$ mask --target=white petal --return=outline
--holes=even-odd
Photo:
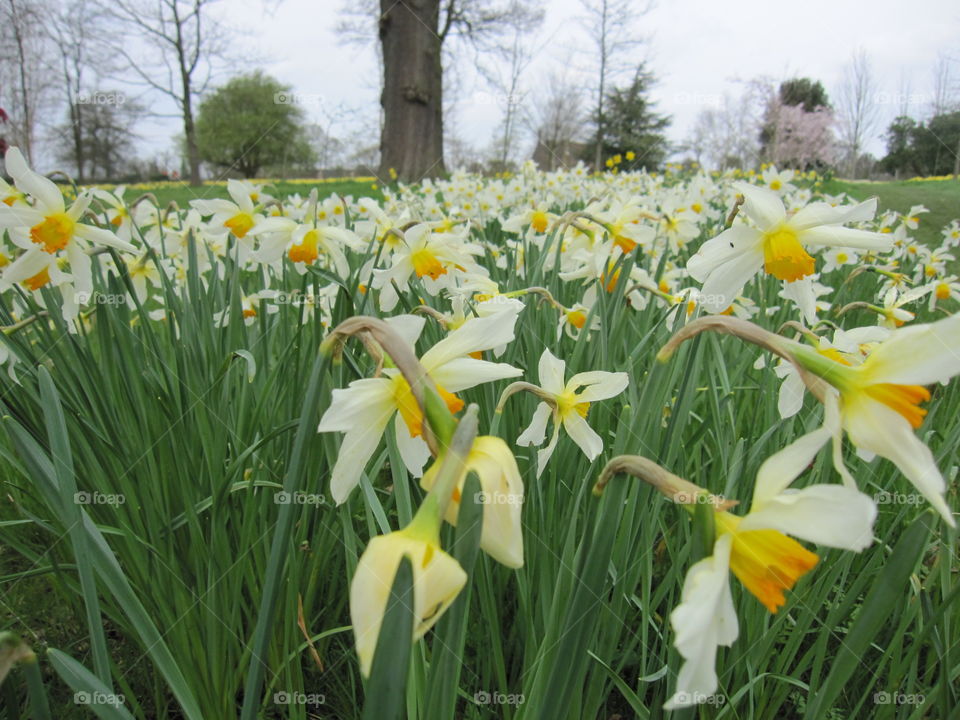
[[[800,411],[803,405],[805,386],[800,375],[793,366],[788,364],[789,370],[785,376],[779,390],[778,401],[778,409],[781,417],[785,419],[790,418]]]
[[[713,271],[707,279],[702,288],[699,298],[702,305],[709,312],[721,312],[731,305],[747,283],[762,268],[764,260],[761,246],[746,251]]]
[[[789,225],[796,230],[805,230],[817,226],[867,221],[873,219],[877,205],[877,198],[872,198],[864,202],[850,206],[832,206],[828,203],[820,202],[812,203],[801,209],[790,218]]]
[[[764,503],[762,509],[752,511],[741,521],[738,531],[772,529],[812,542],[830,547],[860,551],[873,543],[872,526],[878,512],[873,500],[861,492],[839,485],[814,485],[795,491],[786,491]]]
[[[418,478],[422,476],[424,467],[431,455],[430,451],[425,441],[420,437],[412,437],[403,419],[397,414],[394,418],[394,430],[398,449],[405,466],[412,476]]]
[[[547,423],[552,413],[551,407],[547,403],[541,402],[537,406],[530,423],[517,439],[515,443],[519,446],[540,445],[546,440],[546,433]]]
[[[386,378],[368,378],[352,382],[348,388],[333,390],[331,403],[321,419],[318,428],[318,432],[346,432],[356,429],[361,429],[372,417],[376,419],[379,415],[391,416],[396,408],[394,403],[392,381]]]
[[[10,147],[5,156],[5,165],[7,171],[13,179],[18,189],[36,198],[39,204],[38,209],[45,213],[55,213],[64,212],[64,202],[62,194],[56,184],[47,178],[34,172],[28,167],[24,158],[19,149],[15,147]]]
[[[767,459],[758,470],[751,507],[751,512],[760,508],[777,496],[795,480],[807,467],[822,447],[832,436],[831,428],[821,427],[799,438]]]
[[[369,424],[346,433],[341,444],[331,476],[331,496],[338,505],[343,503],[359,482],[360,476],[370,458],[378,447],[390,415],[385,413],[378,416],[372,416]]]
[[[118,238],[115,234],[107,230],[87,225],[77,224],[74,231],[75,235],[89,242],[115,248],[119,250],[134,253],[137,251],[135,246]]]
[[[523,375],[521,370],[505,363],[495,363],[468,357],[454,359],[448,362],[432,371],[430,375],[436,382],[450,392],[457,392],[483,383]]]
[[[474,352],[488,350],[514,340],[514,326],[517,318],[515,314],[501,313],[483,318],[473,317],[427,351],[421,358],[421,362],[425,369],[432,374],[433,370],[455,358],[466,356]]]
[[[713,555],[697,562],[687,573],[681,596],[681,602],[669,617],[676,636],[674,644],[684,661],[678,676],[676,692],[664,706],[667,710],[694,705],[704,701],[716,691],[718,684],[715,668],[716,650],[719,645],[730,646],[738,635],[738,625],[729,585],[729,564],[732,536],[724,533],[715,543]]]
[[[877,251],[886,251],[893,247],[892,235],[837,226],[820,226],[801,231],[798,236],[798,240],[805,245],[818,245],[865,249]]]
[[[554,394],[560,394],[563,390],[565,385],[564,381],[565,373],[565,361],[558,358],[553,355],[550,350],[545,348],[540,358],[538,366],[538,375],[542,389]]]
[[[760,229],[765,231],[783,222],[786,216],[785,208],[778,194],[770,190],[745,183],[734,183],[734,187],[744,195],[745,201],[742,207],[745,213],[756,222]]]
[[[592,402],[613,397],[623,392],[629,384],[629,377],[627,373],[623,372],[614,373],[602,371],[593,371],[575,374],[567,384],[567,388],[585,387],[581,392],[577,393],[578,400],[582,402]]]
[[[573,440],[580,448],[589,460],[593,461],[603,450],[603,441],[576,410],[572,410],[565,415],[562,420],[564,428]]]
[[[944,382],[960,372],[960,313],[931,324],[908,327],[894,331],[887,340],[876,347],[860,368],[861,372],[869,376],[870,382],[914,385],[927,385],[936,382]]]
[[[686,268],[691,276],[699,282],[703,283],[714,269],[738,256],[750,248],[757,246],[762,236],[756,229],[745,225],[735,225],[714,238],[706,242],[699,248],[698,252],[689,259]]]
[[[843,420],[844,426],[855,445],[892,461],[939,513],[950,526],[956,526],[951,511],[944,499],[945,484],[929,448],[915,435],[911,426],[907,420],[884,404],[865,397],[856,397],[853,402],[846,401],[843,408]]]
[[[422,315],[402,314],[385,319],[386,324],[399,335],[412,347],[414,347],[421,334],[427,319]]]

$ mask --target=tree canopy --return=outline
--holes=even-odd
[[[602,130],[601,160],[631,152],[635,155],[637,165],[649,168],[660,167],[669,152],[669,145],[663,131],[671,124],[671,117],[655,112],[655,104],[650,98],[650,92],[655,82],[655,77],[642,62],[638,67],[629,85],[611,90],[606,97]],[[591,159],[594,155],[595,143],[588,146]]]
[[[252,74],[235,77],[204,99],[200,105],[197,120],[197,136],[201,159],[218,167],[236,169],[246,177],[253,177],[266,167],[283,168],[312,166],[315,156],[304,127],[304,112],[298,103],[302,99],[293,93],[291,88],[258,71]]]

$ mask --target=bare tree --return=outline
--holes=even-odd
[[[57,143],[61,148],[60,155],[69,159],[76,167],[76,180],[81,183],[85,182],[87,162],[94,159],[87,157],[88,144],[83,121],[92,113],[83,112],[83,105],[102,97],[110,97],[115,101],[119,96],[115,93],[110,96],[100,93],[85,92],[87,75],[105,69],[105,57],[100,39],[104,35],[103,16],[91,0],[74,0],[61,6],[47,29],[59,55],[59,68],[69,123],[57,133]],[[70,145],[69,153],[65,153],[63,131],[67,133]]]
[[[586,114],[582,111],[583,99],[581,88],[561,72],[554,72],[547,78],[545,91],[535,102],[528,105],[529,109],[525,118],[526,123],[536,135],[537,143],[533,157],[542,169],[553,170],[559,165],[568,165],[573,163],[578,147],[577,142],[584,133],[587,119]]]
[[[207,88],[215,62],[224,60],[227,30],[210,15],[210,8],[217,0],[99,0],[103,11],[117,21],[118,26],[111,35],[119,40],[115,46],[126,67],[146,86],[172,99],[183,122],[184,137],[191,185],[200,185],[200,158],[194,122],[194,99]]]
[[[856,178],[859,159],[863,152],[863,147],[870,134],[876,130],[879,118],[876,101],[877,87],[867,54],[863,49],[859,49],[854,54],[846,70],[844,80],[839,92],[837,106],[841,143],[846,153],[847,172],[851,178]]]
[[[50,68],[47,62],[48,37],[44,31],[44,18],[49,15],[50,10],[42,0],[3,0],[0,4],[0,90],[3,94],[0,99],[8,114],[12,144],[18,145],[31,165],[35,163],[35,140],[41,112],[48,98],[52,86]]]
[[[951,107],[955,90],[953,78],[951,76],[951,63],[949,57],[941,53],[933,70],[933,92],[931,106],[933,118],[948,111]]]
[[[610,84],[625,72],[635,70],[637,64],[632,53],[643,42],[634,29],[637,19],[653,8],[652,0],[639,9],[636,0],[581,0],[586,16],[589,34],[595,46],[596,75],[595,100],[593,115],[596,130],[594,167],[600,169],[604,132],[604,103]]]

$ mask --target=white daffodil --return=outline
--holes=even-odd
[[[341,245],[348,246],[358,240],[351,231],[334,226],[314,225],[298,222],[288,217],[277,216],[267,218],[248,231],[250,236],[265,236],[256,255],[257,259],[267,264],[277,261],[285,252],[290,260],[299,268],[314,264],[321,256],[325,256],[339,277],[346,278],[350,275],[350,267]]]
[[[944,499],[945,483],[930,450],[914,432],[922,423],[927,411],[918,406],[932,397],[926,385],[946,382],[960,371],[960,313],[931,324],[912,326],[892,331],[887,339],[877,345],[860,365],[852,367],[803,345],[791,344],[785,348],[803,367],[822,378],[832,386],[825,395],[827,421],[823,427],[805,436],[820,447],[832,437],[834,441],[834,463],[848,485],[853,485],[854,481],[844,466],[840,452],[840,428],[844,429],[861,454],[870,458],[876,454],[893,462],[952,527],[956,524]],[[837,422],[831,423],[830,415],[840,413]]]
[[[380,290],[379,302],[381,310],[389,313],[396,305],[398,301],[397,287],[401,292],[406,290],[411,276],[416,275],[423,284],[424,289],[431,295],[437,295],[441,288],[450,287],[453,274],[462,272],[483,273],[471,256],[483,254],[483,249],[475,244],[466,242],[465,236],[444,232],[435,232],[432,224],[420,223],[402,232],[403,240],[393,251],[391,268],[374,271],[372,287]]]
[[[231,178],[227,184],[227,190],[233,201],[222,199],[208,199],[192,200],[190,204],[203,216],[212,215],[207,230],[212,235],[225,234],[231,231],[236,238],[243,240],[254,226],[265,218],[258,212],[256,203],[259,198],[258,189],[250,182]]]
[[[773,614],[786,603],[784,592],[791,589],[799,579],[818,563],[818,556],[787,535],[829,547],[860,551],[872,544],[876,506],[868,496],[842,485],[818,484],[795,490],[788,487],[812,460],[820,446],[803,437],[764,462],[759,470],[749,513],[742,517],[723,510],[715,513],[716,539],[712,555],[693,565],[687,573],[679,604],[669,616],[676,636],[674,643],[684,662],[678,675],[676,692],[664,706],[669,710],[706,702],[719,686],[714,664],[718,646],[730,646],[738,635],[738,625],[728,582],[730,571]]]
[[[815,260],[803,246],[820,247],[825,246],[879,250],[890,249],[892,241],[888,235],[843,227],[844,223],[872,219],[876,208],[876,198],[854,206],[833,207],[826,203],[813,203],[788,216],[780,198],[772,191],[743,183],[736,183],[735,188],[744,195],[743,212],[755,223],[755,227],[744,224],[734,225],[703,245],[686,265],[691,276],[703,283],[702,294],[707,300],[703,305],[709,312],[719,312],[726,309],[748,281],[761,269],[783,281],[793,282],[815,273]]]
[[[422,437],[423,416],[408,382],[396,369],[387,368],[381,377],[363,379],[352,382],[348,388],[334,390],[331,404],[321,419],[318,432],[345,432],[331,477],[331,494],[337,503],[342,503],[357,484],[366,464],[378,446],[389,421],[396,416],[394,427],[397,444],[406,468],[419,478],[430,453]],[[454,394],[485,382],[518,376],[522,371],[508,364],[485,361],[470,355],[509,343],[514,340],[515,312],[504,312],[481,318],[471,318],[423,354],[419,362],[433,380],[451,412],[458,412],[465,404]],[[422,331],[425,319],[419,316],[404,315],[386,320],[388,324],[413,347]]]
[[[546,348],[540,358],[538,370],[540,385],[535,394],[545,399],[537,407],[529,425],[517,439],[517,444],[523,446],[541,446],[545,440],[548,420],[552,419],[553,431],[548,446],[538,451],[537,476],[541,475],[556,446],[561,425],[591,462],[603,451],[603,439],[590,427],[586,420],[591,403],[613,397],[624,391],[629,383],[629,376],[623,372],[594,371],[578,373],[565,382],[565,362],[555,356]]]
[[[6,168],[18,189],[33,199],[33,205],[0,203],[0,230],[7,229],[11,241],[25,251],[5,269],[2,277],[3,285],[22,283],[32,291],[49,284],[64,286],[64,316],[68,321],[76,317],[77,304],[83,304],[93,293],[91,259],[87,251],[87,244],[111,247],[128,252],[135,252],[136,248],[109,231],[80,222],[92,199],[90,193],[81,193],[68,209],[59,188],[49,179],[30,170],[19,150],[11,146],[5,157]],[[70,275],[58,272],[61,260],[69,263]]]

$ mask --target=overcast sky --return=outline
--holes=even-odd
[[[674,117],[668,136],[676,144],[686,138],[697,115],[706,106],[716,105],[724,94],[738,95],[741,82],[763,75],[779,80],[802,75],[823,81],[831,98],[835,100],[851,55],[860,47],[868,54],[878,86],[879,123],[867,149],[883,156],[882,132],[903,105],[898,96],[906,91],[911,116],[925,117],[929,114],[934,68],[940,56],[951,56],[954,81],[960,80],[960,5],[954,0],[860,0],[810,0],[788,3],[765,0],[659,0],[655,8],[637,21],[635,34],[645,40],[636,53],[660,79],[655,92],[659,110]],[[335,31],[342,0],[287,0],[264,3],[257,0],[224,0],[218,9],[234,27],[246,29],[239,53],[264,58],[264,71],[295,88],[309,117],[322,122],[323,111],[352,109],[354,118],[333,127],[334,135],[345,136],[362,116],[372,130],[376,128],[379,77],[374,47],[345,44]],[[536,53],[524,77],[528,103],[534,103],[550,70],[565,68],[587,86],[591,63],[579,0],[547,0],[545,23],[528,38]],[[493,91],[473,68],[472,57],[457,68],[459,90],[449,124],[463,141],[481,150],[488,147],[503,113]],[[170,137],[180,129],[173,120],[144,123],[142,155],[171,148]],[[228,72],[254,70],[234,63]]]

